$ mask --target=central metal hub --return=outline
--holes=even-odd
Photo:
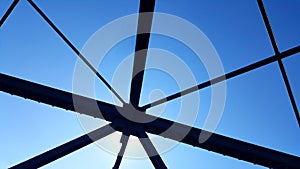
[[[145,116],[144,118],[145,111],[141,110],[138,109],[131,104],[124,104],[121,110],[120,109],[120,114],[127,120],[134,123],[144,123],[146,122],[145,120]]]
[[[152,119],[151,116],[145,116],[145,110],[139,110],[135,108],[132,104],[124,104],[122,108],[119,109],[119,112],[121,116],[117,117],[113,122],[117,127],[117,130],[121,131],[125,128],[129,129],[130,130],[132,135],[137,135],[139,132],[144,131],[144,124],[154,121],[156,119]]]

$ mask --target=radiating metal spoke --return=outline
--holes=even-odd
[[[76,54],[89,68],[92,72],[96,74],[96,75],[106,86],[124,105],[125,103],[125,102],[122,98],[113,88],[105,79],[92,65],[80,52],[66,37],[55,25],[46,15],[32,0],[28,0],[28,1],[32,6],[41,16],[51,27],[64,41]]]
[[[288,95],[290,99],[294,112],[296,119],[298,123],[299,128],[300,126],[300,116],[299,112],[294,96],[289,82],[288,77],[285,70],[282,60],[279,60],[278,62],[281,72],[282,75],[285,83],[286,88],[288,92]]]
[[[150,119],[157,119],[152,122],[144,124],[146,132],[164,137],[190,145],[194,146],[242,160],[268,167],[272,167],[273,166],[266,162],[272,162],[277,165],[282,165],[287,166],[290,168],[297,168],[300,164],[300,157],[295,156],[269,149],[217,134],[213,134],[205,143],[201,144],[197,141],[200,133],[206,133],[206,131],[162,118],[156,118],[148,114],[140,114],[140,118],[149,120]],[[30,82],[6,76],[0,74],[0,90],[8,93],[20,95],[21,96],[48,104],[78,112],[78,109],[74,109],[72,98],[72,94],[62,91]],[[97,118],[103,118],[108,121],[113,121],[118,118],[122,117],[117,110],[112,107],[114,106],[104,103],[100,103],[98,104],[102,114],[100,117],[95,112],[93,107],[89,106],[91,102],[97,102],[96,100],[85,98],[83,98],[82,107],[79,112],[81,113],[85,110],[90,113],[84,113]],[[124,122],[123,127],[115,128],[114,129],[121,132],[128,126]],[[123,107],[118,107],[119,111]],[[191,130],[188,133],[183,132]],[[164,131],[168,130],[168,132]]]
[[[125,129],[121,137],[120,143],[122,144],[121,148],[119,152],[114,166],[113,165],[113,169],[119,169],[123,156],[125,152],[126,146],[127,146],[130,134],[130,130],[129,129]]]
[[[43,166],[73,152],[90,144],[97,140],[98,140],[114,132],[115,130],[110,126],[113,124],[110,124],[105,126],[91,132],[73,140],[57,147],[41,154],[21,163],[14,166],[9,169],[29,169],[38,168]]]
[[[1,27],[11,13],[16,6],[18,4],[19,0],[14,0],[8,9],[3,16],[0,21],[0,27]]]
[[[238,140],[190,126],[158,117],[155,120],[148,123],[138,124],[127,120],[123,123],[116,123],[117,119],[125,120],[118,110],[128,111],[123,107],[116,107],[116,106],[55,89],[5,75],[0,73],[0,90],[9,93],[66,109],[82,113],[98,118],[102,118],[108,121],[115,121],[110,124],[73,140],[30,159],[11,168],[38,168],[47,164],[90,144],[95,141],[112,133],[117,130],[123,133],[121,140],[122,145],[114,166],[114,168],[119,168],[127,145],[130,134],[137,136],[155,168],[167,168],[148,136],[147,133],[154,134],[190,145],[194,146],[242,160],[261,165],[270,168],[284,168],[299,169],[300,163],[300,157],[299,157]],[[144,12],[154,12],[155,0],[141,0],[139,12],[138,30],[137,32],[135,54],[131,86],[130,101],[134,107],[143,109],[143,110],[166,102],[188,94],[198,90],[237,76],[274,62],[278,61],[281,72],[300,127],[300,117],[284,67],[282,59],[300,52],[300,46],[295,47],[281,53],[279,51],[269,22],[263,5],[262,0],[257,0],[274,50],[275,55],[205,82],[139,108],[139,103],[141,92],[151,28],[153,13],[149,16],[141,14]],[[76,48],[53,23],[38,7],[32,0],[27,0],[31,5],[77,55],[118,98],[124,104],[125,102],[109,84]],[[2,25],[18,3],[18,0],[15,0],[0,20],[0,26]],[[145,119],[152,119],[156,117],[148,114],[142,114],[138,118]],[[204,143],[199,141],[200,134],[210,135]],[[74,109],[74,97],[78,98],[80,109]],[[132,133],[127,129],[129,124],[131,125]],[[101,115],[98,114],[98,107],[101,111]],[[97,104],[96,108],[91,105]],[[139,127],[134,128],[135,125]]]
[[[272,56],[262,60],[246,66],[228,73],[224,75],[222,75],[216,78],[207,81],[197,85],[184,90],[171,95],[153,102],[146,105],[142,106],[142,109],[147,109],[167,102],[172,100],[183,96],[199,90],[213,85],[218,83],[232,78],[245,73],[256,69],[274,62],[278,61],[278,58],[282,59],[293,55],[300,52],[300,46],[296,46],[298,47],[295,47],[280,53],[280,54]]]
[[[134,107],[138,108],[141,92],[146,61],[149,42],[151,29],[153,15],[155,3],[155,0],[140,0],[139,15],[137,33],[136,38],[136,42],[134,60],[132,76],[130,96],[130,101]],[[149,12],[147,13],[145,15],[145,12]]]
[[[153,165],[156,169],[166,169],[167,167],[164,163],[162,159],[152,143],[145,131],[140,131],[138,137],[142,145],[151,161]]]
[[[300,157],[299,157],[281,152],[264,147],[256,145],[232,138],[215,133],[212,133],[208,131],[202,130],[198,128],[189,126],[168,120],[167,119],[157,118],[158,119],[150,123],[146,123],[144,127],[146,132],[151,134],[158,135],[164,138],[168,138],[177,141],[196,147],[202,148],[207,150],[228,156],[241,160],[247,161],[251,163],[256,164],[270,168],[280,168],[299,169],[300,163]],[[199,140],[201,136],[209,136],[205,142]]]
[[[278,58],[278,62],[281,73],[282,74],[285,85],[288,92],[288,95],[292,105],[299,127],[300,127],[300,116],[292,90],[289,82],[288,77],[285,70],[284,65],[281,58]],[[276,42],[271,26],[262,0],[257,0],[261,14],[263,18],[264,23],[266,27],[273,49],[275,53],[275,55],[279,55],[280,53],[278,48]]]
[[[273,49],[275,53],[275,54],[279,54],[280,53],[276,43],[276,41],[273,33],[272,30],[268,17],[263,4],[262,0],[257,0],[261,14],[263,18],[264,23],[268,33],[268,35],[270,39]]]
[[[79,113],[91,116],[96,118],[100,118],[104,119],[108,121],[112,121],[115,117],[119,115],[119,111],[121,107],[111,104],[89,98],[75,94],[53,88],[39,84],[17,78],[13,77],[0,73],[0,90],[7,93],[36,101],[40,103],[44,103],[49,105],[54,106],[68,110],[74,111]]]

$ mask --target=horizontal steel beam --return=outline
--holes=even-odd
[[[274,150],[263,147],[242,141],[231,138],[221,135],[178,123],[169,120],[158,118],[158,119],[150,123],[145,124],[145,129],[147,132],[181,142],[190,145],[211,151],[228,156],[241,160],[256,164],[270,168],[280,168],[299,169],[300,165],[300,157],[295,156]],[[210,135],[209,139],[202,143],[198,142],[200,134],[205,136]],[[186,131],[190,131],[187,134]],[[168,130],[168,132],[164,131]]]
[[[99,101],[89,98],[74,94],[64,91],[56,89],[46,86],[31,82],[14,77],[10,76],[0,73],[0,91],[1,91],[22,97],[26,99],[30,99],[39,102],[43,103],[68,110],[74,111],[83,114],[98,118],[104,119],[108,121],[112,121],[118,113],[117,108],[119,107],[114,105]],[[76,110],[74,104],[74,100],[76,103]],[[102,115],[97,112],[101,111]],[[98,104],[98,107],[94,106]]]
[[[286,167],[290,169],[299,169],[300,163],[300,157],[291,155],[252,144],[224,136],[218,134],[212,133],[196,128],[185,125],[165,119],[156,117],[142,113],[133,115],[143,121],[155,120],[149,123],[141,124],[145,129],[146,132],[164,137],[184,143],[211,151],[256,164],[271,168],[282,168]],[[69,110],[75,111],[98,118],[106,119],[108,121],[115,121],[114,123],[120,125],[115,127],[115,129],[122,132],[127,123],[123,116],[118,112],[115,106],[107,103],[101,102],[95,100],[52,88],[13,77],[2,74],[0,74],[0,90],[5,92],[48,104]],[[79,112],[74,109],[72,96],[83,100],[80,106]],[[207,134],[211,134],[208,140],[203,143],[199,143],[198,141],[200,133]],[[96,109],[91,106],[96,101],[101,112],[103,116],[98,114]],[[138,132],[133,131],[132,134],[136,136]],[[119,123],[117,119],[122,119]],[[121,110],[122,106],[117,108]]]

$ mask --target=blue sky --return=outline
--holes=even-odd
[[[289,100],[279,68],[277,63],[273,63],[227,81],[227,95],[224,113],[216,131],[217,133],[299,156],[300,156],[300,131]],[[225,73],[273,55],[272,48],[255,0],[241,1],[213,1],[205,2],[177,0],[158,0],[154,11],[176,15],[196,25],[211,41],[219,55],[224,67]],[[0,72],[67,91],[72,91],[72,78],[77,58],[73,51],[66,45],[27,2],[23,0],[17,6],[12,14],[0,29]],[[1,116],[0,121],[0,168],[6,168],[63,143],[84,134],[83,130],[75,113],[0,92],[0,99]],[[78,49],[82,49],[86,42],[93,33],[106,24],[120,17],[136,13],[138,9],[138,0],[100,1],[41,1],[35,0],[37,4],[50,18]],[[183,144],[179,144],[174,148],[161,156],[169,168],[263,168],[252,164]],[[283,1],[266,1],[265,5],[280,51],[286,50],[300,44],[300,13],[299,9],[300,4],[298,0]],[[63,168],[111,168],[114,163],[116,156],[106,152],[94,145],[90,145],[44,167],[48,169]],[[195,60],[196,56],[187,47],[175,40],[156,35],[151,38],[150,47],[163,49],[174,53],[184,61],[194,74],[196,81],[200,83],[207,80],[208,76],[201,62]],[[119,62],[134,51],[134,36],[119,44],[109,52],[99,71],[108,81],[112,81],[112,75]],[[178,88],[169,77],[162,73],[153,71],[146,72],[141,102],[147,104],[150,91],[158,87],[167,95],[177,92]],[[300,105],[300,53],[283,60],[298,106]],[[210,105],[210,87],[200,91],[201,102],[197,118],[194,125],[201,128]],[[153,168],[149,159],[126,159],[121,163],[121,168]],[[112,103],[109,92],[100,81],[96,82],[97,99]],[[166,118],[174,119],[169,112],[178,109],[179,101],[175,100],[168,104],[165,114]],[[0,16],[2,16],[12,0],[1,0],[0,5]]]

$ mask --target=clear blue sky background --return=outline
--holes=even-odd
[[[235,138],[277,150],[300,156],[300,130],[297,124],[277,63],[274,63],[227,81],[227,97],[224,114],[216,132],[220,134]],[[206,34],[215,47],[223,63],[225,73],[246,65],[273,55],[272,48],[255,0],[209,1],[210,2],[175,0],[158,0],[154,11],[167,13],[179,16],[194,24]],[[0,72],[57,88],[68,91],[72,91],[72,79],[76,56],[57,35],[25,0],[21,1],[7,21],[0,29]],[[6,168],[84,134],[75,113],[0,92],[0,168]],[[96,1],[61,1],[57,0],[45,1],[35,0],[37,4],[52,20],[77,48],[81,49],[90,36],[101,27],[113,20],[126,15],[138,12],[138,0],[105,0],[100,2]],[[234,169],[245,168],[257,169],[262,167],[190,146],[179,143],[174,149],[162,155],[165,162],[170,168],[230,168]],[[300,1],[296,0],[280,1],[265,1],[265,7],[269,16],[280,51],[286,50],[300,44]],[[90,145],[44,167],[48,169],[61,168],[111,168],[114,163],[116,156],[106,152],[94,145]],[[198,83],[207,80],[207,76],[201,62],[194,62],[190,53],[176,42],[164,37],[152,36],[150,43],[151,47],[161,48],[175,53],[183,59],[194,73]],[[134,51],[134,38],[130,38],[114,49],[118,56],[114,56],[113,50],[107,58],[113,60],[114,64],[106,62],[109,66],[105,65],[98,70],[110,81],[115,67],[108,64],[114,65],[120,60]],[[300,54],[284,59],[286,69],[298,106],[300,106]],[[157,87],[162,88],[167,95],[177,91],[175,87],[168,88],[162,80],[155,83],[150,71],[146,77],[147,88],[143,90],[142,102],[146,104],[150,90]],[[201,101],[199,115],[194,126],[201,127],[210,103],[209,87],[200,92]],[[151,160],[145,159],[140,160],[126,159],[121,163],[121,168],[152,168]],[[110,102],[109,93],[101,82],[97,82],[101,95],[97,95],[98,99]],[[12,0],[0,0],[0,17],[5,12]]]

